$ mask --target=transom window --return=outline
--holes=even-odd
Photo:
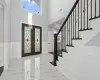
[[[29,12],[35,13],[36,14],[40,14],[41,9],[40,11],[41,7],[40,9],[40,0],[22,0],[22,2],[23,8]]]

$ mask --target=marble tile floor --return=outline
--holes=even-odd
[[[9,69],[3,72],[3,73],[0,78],[0,80],[68,80],[67,78],[57,71],[55,67],[50,64],[51,60],[52,62],[53,55],[52,55],[48,53],[49,54],[44,54],[38,55],[27,57],[21,59],[11,60],[10,62]]]

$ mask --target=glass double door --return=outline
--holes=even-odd
[[[41,30],[42,32],[41,27],[32,25],[24,24],[22,24],[22,57],[33,55],[35,55],[41,53],[41,49],[42,49],[41,47],[42,43],[41,41],[43,40],[41,40],[42,34]]]

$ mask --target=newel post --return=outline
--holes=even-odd
[[[50,62],[53,66],[57,66],[56,60],[57,61],[58,60],[57,49],[57,34],[54,34],[54,49],[53,60],[54,61]]]
[[[57,34],[54,34],[54,56],[53,54],[54,63],[55,67],[57,65],[56,60],[58,60],[57,49]]]

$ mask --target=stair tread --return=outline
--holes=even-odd
[[[100,14],[99,16],[92,18],[88,19],[90,20],[97,19],[95,18],[100,18]]]
[[[80,30],[78,31],[83,31],[92,30],[94,28],[90,28],[86,29]]]
[[[68,53],[67,50],[62,50],[62,52],[64,52]]]
[[[69,47],[75,47],[72,45],[65,45]]]
[[[72,38],[72,40],[82,40],[82,38]]]
[[[59,57],[64,57],[62,55],[58,54]]]

